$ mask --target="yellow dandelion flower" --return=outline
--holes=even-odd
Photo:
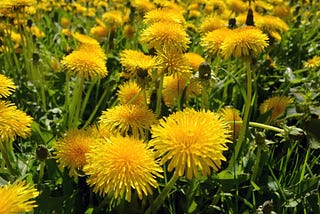
[[[148,73],[152,74],[152,69],[156,68],[158,64],[157,59],[157,58],[147,55],[140,51],[134,50],[123,50],[120,54],[120,62],[124,68],[125,69],[121,76],[123,76],[127,78],[131,78],[132,77],[140,70],[147,71]]]
[[[99,42],[95,39],[91,37],[84,34],[81,34],[77,32],[73,34],[72,34],[75,39],[82,44],[89,44],[99,46]]]
[[[119,105],[102,112],[102,114],[99,119],[99,124],[102,128],[109,127],[111,131],[115,134],[119,133],[123,135],[130,135],[136,138],[142,138],[146,135],[144,134],[145,130],[149,130],[152,124],[156,123],[156,118],[155,114],[145,106],[141,106],[129,104],[127,105]]]
[[[207,53],[211,55],[215,55],[219,53],[220,52],[220,48],[224,41],[232,32],[233,31],[227,28],[221,28],[207,33],[201,38],[200,45],[204,47],[204,49]]]
[[[152,139],[149,143],[149,145],[154,147],[161,160],[160,164],[163,164],[169,161],[168,166],[168,171],[175,169],[175,173],[179,176],[185,175],[188,179],[197,178],[199,175],[198,170],[200,170],[204,176],[210,175],[211,169],[218,170],[221,166],[221,162],[226,160],[222,153],[228,149],[226,145],[228,134],[228,129],[226,124],[219,118],[218,114],[210,111],[206,112],[203,111],[199,112],[188,108],[183,111],[177,112],[163,119],[161,119],[159,125],[155,125],[151,127]]]
[[[60,21],[61,26],[64,28],[65,28],[69,27],[71,22],[70,21],[68,18],[64,17],[62,17]]]
[[[186,50],[190,41],[190,40],[185,30],[181,24],[170,22],[158,22],[153,24],[147,28],[143,30],[140,36],[140,42],[147,45],[148,48],[150,49],[154,48],[158,50],[162,49],[164,47],[182,51]]]
[[[108,24],[110,24],[116,26],[122,26],[124,24],[124,20],[123,17],[124,19],[122,12],[118,10],[112,10],[114,11],[109,11],[105,12],[102,16],[102,20],[103,20]]]
[[[108,29],[104,26],[99,25],[91,28],[90,29],[90,34],[92,34],[95,38],[100,39],[106,38],[107,37],[109,33]]]
[[[112,134],[109,128],[107,127],[103,127],[103,128],[100,126],[96,124],[91,126],[87,129],[88,134],[89,132],[90,134],[90,135],[95,137],[97,139],[103,139],[110,138],[110,137]]]
[[[129,82],[126,82],[122,85],[119,86],[118,97],[120,104],[127,104],[140,105],[144,105],[145,103],[144,96],[141,89],[136,82],[132,81],[127,81]]]
[[[283,3],[284,4],[282,4],[275,6],[274,11],[274,15],[280,18],[285,18],[289,16],[290,14],[290,9],[289,9],[290,7]]]
[[[86,163],[85,155],[89,150],[89,145],[95,143],[96,136],[91,135],[89,131],[76,129],[72,129],[67,131],[66,135],[57,140],[57,142],[52,146],[55,150],[55,156],[61,168],[66,167],[69,169],[69,176],[77,175],[77,172],[81,171]]]
[[[263,13],[261,12],[268,11],[272,11],[274,9],[273,5],[267,2],[259,0],[255,0],[257,1],[254,1],[254,5],[255,11],[259,12]]]
[[[106,66],[105,55],[102,50],[103,49],[93,49],[90,47],[85,45],[81,45],[80,49],[74,51],[70,54],[66,56],[62,59],[61,63],[66,71],[72,74],[78,75],[86,79],[93,78],[102,78],[107,76],[108,72]],[[96,47],[100,47],[95,45],[94,45]]]
[[[33,208],[37,207],[36,202],[34,199],[35,198],[39,195],[39,193],[33,186],[29,184],[24,181],[18,181],[13,184],[9,183],[8,184],[4,186],[0,186],[0,213],[3,214],[9,214],[26,212],[30,212],[34,209]]]
[[[228,0],[227,2],[227,6],[233,11],[237,14],[245,12],[247,8],[245,3],[241,0]]]
[[[234,30],[227,36],[220,47],[221,51],[221,55],[225,58],[229,58],[232,55],[237,58],[240,57],[246,57],[259,54],[260,53],[264,51],[264,50],[268,45],[268,36],[261,31],[260,29],[250,26],[244,26],[246,27],[241,27]]]
[[[31,6],[35,4],[37,2],[34,0],[2,0],[0,6],[1,9],[16,9],[18,8]]]
[[[226,107],[221,110],[222,117],[223,117],[225,121],[229,123],[229,128],[232,134],[231,133],[231,138],[233,139],[237,139],[239,135],[242,124],[237,124],[234,122],[241,121],[242,121],[242,119],[239,114],[239,112],[237,109],[230,107]]]
[[[272,31],[279,32],[285,32],[289,30],[289,28],[287,24],[281,19],[279,17],[273,16],[267,15],[269,16],[259,16],[255,21],[256,26],[262,30],[263,31],[267,33],[274,32]]]
[[[182,53],[175,51],[177,50],[172,49],[162,48],[164,49],[157,52],[157,53],[159,61],[159,69],[161,73],[165,73],[168,75],[177,75],[179,76],[184,75],[188,75],[191,71],[191,67],[190,67],[188,59]]]
[[[132,7],[133,7],[140,12],[143,13],[153,10],[155,7],[155,5],[151,2],[147,0],[134,0],[132,3]]]
[[[193,70],[198,71],[199,65],[203,62],[205,62],[205,59],[203,57],[196,53],[192,52],[188,52],[184,54],[184,57],[187,58],[188,61]]]
[[[143,142],[134,138],[117,136],[109,138],[108,142],[99,142],[95,145],[92,145],[86,156],[88,164],[84,168],[85,173],[90,176],[88,177],[87,182],[93,189],[93,191],[103,196],[107,194],[111,195],[116,199],[123,198],[130,202],[133,188],[137,193],[139,198],[141,199],[145,196],[153,194],[152,188],[156,188],[158,185],[156,179],[158,177],[162,178],[162,170],[157,161],[155,161],[153,151],[148,148]]]
[[[185,89],[184,99],[187,101],[201,93],[201,84],[193,79],[190,79],[185,77],[171,76],[165,76],[164,78],[162,96],[163,96],[163,100],[166,105],[172,107],[177,103],[177,99],[181,98]]]
[[[16,106],[13,104],[8,102],[2,101],[0,101],[0,142],[1,142],[15,138],[16,136],[20,136],[24,138],[25,138],[31,133],[31,129],[30,127],[33,120],[33,118],[29,116],[24,112],[20,110],[18,110]]]
[[[271,112],[271,114],[268,119],[269,122],[272,122],[285,112],[286,107],[293,102],[291,98],[282,96],[276,96],[266,100],[260,105],[259,109],[261,114],[264,114],[268,112]]]
[[[226,28],[228,22],[224,20],[219,17],[215,16],[208,16],[202,21],[199,28],[200,28],[200,31],[204,33],[216,30],[216,29],[225,28]]]
[[[5,76],[4,75],[0,74],[0,98],[5,98],[9,96],[15,91],[16,87],[13,81],[11,80],[13,79],[8,78]]]
[[[312,56],[314,57],[308,60],[304,63],[304,67],[308,68],[312,68],[319,67],[320,65],[320,56]]]
[[[179,24],[185,24],[186,22],[184,17],[183,14],[177,12],[176,10],[168,8],[158,8],[148,12],[144,17],[144,18],[143,22],[147,24],[152,24],[160,22],[171,22]]]

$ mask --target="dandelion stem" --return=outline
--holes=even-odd
[[[12,146],[8,145],[10,142],[6,142],[6,141],[4,142],[0,142],[0,149],[2,156],[3,161],[4,159],[5,164],[11,175],[17,175],[17,173],[15,169],[13,167],[11,163],[9,155],[10,155],[11,152],[12,154]],[[9,146],[6,146],[7,145]]]
[[[273,126],[260,123],[256,122],[249,122],[249,126],[253,127],[260,128],[267,130],[278,132],[280,133],[284,133],[284,130],[280,128]],[[240,121],[232,121],[228,123],[237,124],[241,124],[244,122]]]
[[[255,160],[256,158],[255,164],[253,169],[253,173],[251,179],[251,180],[255,182],[256,178],[258,174],[260,161],[261,157],[261,152],[262,150],[261,145],[258,145],[257,150],[257,154]]]
[[[161,192],[153,202],[151,206],[146,210],[145,214],[150,214],[152,212],[156,212],[160,207],[163,203],[167,196],[168,196],[169,192],[172,188],[178,179],[180,177],[176,174],[178,173],[174,173],[170,180],[169,181]]]
[[[164,73],[161,73],[159,81],[159,86],[157,92],[157,98],[156,109],[155,111],[157,116],[160,117],[162,105],[162,91],[163,87]]]

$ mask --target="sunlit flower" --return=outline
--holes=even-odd
[[[177,105],[177,100],[182,98],[182,95],[185,101],[187,101],[201,93],[201,86],[199,82],[189,78],[184,77],[172,76],[165,76],[164,78],[162,95],[163,97],[164,103],[168,106],[173,107],[176,103]]]
[[[60,21],[62,27],[65,28],[69,27],[70,23],[71,23],[69,19],[65,17],[62,17]]]
[[[31,133],[31,129],[30,127],[33,120],[33,118],[29,116],[24,112],[20,110],[18,110],[16,106],[13,104],[8,102],[2,101],[0,101],[0,142],[7,140],[13,139],[17,136],[21,136],[21,137],[25,138]]]
[[[86,156],[88,164],[83,168],[88,177],[87,182],[93,189],[93,191],[103,196],[107,194],[112,196],[116,199],[121,198],[130,202],[133,189],[137,192],[139,199],[141,199],[145,196],[152,195],[152,188],[156,188],[158,185],[156,179],[158,177],[162,177],[162,169],[155,160],[153,151],[148,148],[143,142],[134,138],[117,136],[118,137],[112,137],[106,142],[100,142],[95,145],[91,146],[90,151]]]
[[[0,9],[15,9],[23,7],[31,6],[37,2],[34,0],[2,0],[0,5]]]
[[[208,16],[202,21],[200,27],[200,31],[204,33],[216,30],[216,29],[225,28],[227,25],[227,21],[224,20],[219,17],[215,16]]]
[[[237,14],[245,12],[245,11],[247,8],[245,3],[241,0],[228,0],[227,2],[227,6],[233,11]]]
[[[102,78],[107,76],[108,72],[106,66],[105,55],[101,49],[97,47],[101,46],[93,45],[97,49],[92,49],[92,44],[82,44],[79,49],[74,51],[70,54],[66,56],[62,59],[61,63],[66,71],[67,72],[73,74],[78,75],[86,79],[93,78]]]
[[[149,49],[154,48],[158,50],[162,49],[162,47],[164,47],[181,51],[186,50],[190,41],[190,40],[185,30],[182,25],[177,23],[171,22],[157,22],[155,23],[154,23],[150,26],[142,31],[140,39],[141,43],[146,44]]]
[[[229,127],[231,131],[231,135],[232,139],[237,139],[240,132],[240,131],[242,124],[236,124],[235,122],[239,121],[242,122],[242,118],[240,117],[239,112],[238,110],[232,107],[226,107],[221,110],[221,112],[223,117],[225,121],[229,123]]]
[[[39,194],[39,193],[33,186],[29,184],[24,181],[18,181],[13,184],[9,183],[8,184],[4,186],[0,186],[0,213],[3,214],[9,214],[26,212],[30,212],[34,209],[33,208],[37,207],[36,201],[33,199],[36,198]]]
[[[119,86],[118,97],[120,104],[125,104],[142,105],[146,104],[144,98],[144,96],[141,90],[142,90],[137,84],[137,83],[133,81],[130,81],[126,82],[124,84]]]
[[[181,24],[185,24],[186,21],[185,20],[182,14],[177,12],[176,10],[165,8],[160,8],[149,11],[144,17],[144,18],[143,22],[147,24],[152,24],[160,22],[171,22]]]
[[[261,114],[264,114],[270,112],[270,114],[268,118],[268,121],[271,122],[278,118],[278,117],[284,113],[287,106],[293,102],[291,98],[283,96],[276,96],[266,100],[260,105],[259,109]]]
[[[124,68],[125,69],[121,75],[127,78],[131,78],[133,76],[140,70],[146,71],[148,73],[152,74],[152,69],[156,68],[158,63],[157,58],[147,55],[140,51],[134,50],[125,50],[120,53],[120,62]]]
[[[203,57],[196,53],[192,52],[188,52],[184,54],[184,57],[186,57],[189,63],[193,70],[197,71],[199,67],[199,65],[203,62],[205,62],[205,59]]]
[[[228,58],[232,55],[237,58],[240,57],[244,57],[253,56],[258,54],[264,51],[264,50],[268,45],[268,36],[262,32],[262,31],[257,28],[250,26],[244,26],[246,27],[241,27],[234,30],[226,37],[222,44],[220,48],[221,49],[221,53],[224,58]]]
[[[139,12],[144,13],[150,11],[155,7],[153,3],[148,0],[135,0],[133,1],[132,2],[132,7],[133,7],[139,11]]]
[[[99,42],[95,39],[91,37],[84,34],[81,34],[77,32],[73,34],[73,36],[76,40],[82,44],[86,44],[99,46]]]
[[[304,67],[308,68],[312,68],[319,67],[320,65],[320,56],[316,56],[318,55],[315,56],[312,58],[308,60],[304,63]]]
[[[105,12],[102,16],[102,19],[108,24],[110,24],[116,26],[120,26],[124,24],[124,21],[122,12],[117,10],[112,10],[114,11],[109,11]]]
[[[145,130],[149,130],[152,124],[156,123],[156,117],[154,113],[145,106],[141,106],[129,104],[125,105],[121,105],[110,108],[103,112],[99,119],[99,124],[102,128],[109,127],[114,134],[119,133],[123,135],[130,135],[136,138],[143,138],[145,135]]]
[[[67,167],[69,170],[69,176],[77,175],[82,169],[86,162],[85,154],[89,151],[89,145],[95,143],[96,136],[91,135],[89,131],[77,129],[70,129],[64,136],[57,140],[58,141],[54,144],[55,154],[56,158],[59,163],[60,167]]]
[[[187,75],[191,72],[191,68],[188,59],[181,53],[173,49],[168,49],[164,48],[163,50],[157,52],[159,61],[159,67],[160,73],[165,73],[168,75],[179,75],[179,76],[187,74]]]
[[[13,79],[8,78],[5,76],[1,74],[0,75],[0,98],[7,97],[9,96],[15,91],[16,87],[13,81],[11,80]]]
[[[95,38],[100,39],[106,38],[107,37],[109,33],[108,29],[104,26],[98,25],[99,26],[95,26],[90,29],[90,34],[92,34]]]
[[[221,166],[221,162],[226,160],[222,153],[228,149],[226,145],[228,134],[228,130],[227,126],[219,117],[216,113],[210,111],[206,112],[203,111],[199,112],[188,108],[183,111],[177,112],[165,118],[160,120],[160,124],[152,126],[151,131],[152,135],[152,139],[149,143],[149,145],[154,147],[159,157],[162,157],[160,164],[168,163],[167,168],[169,172],[175,169],[175,173],[180,176],[184,175],[189,179],[199,176],[198,170],[200,170],[204,176],[210,175],[211,169],[218,170]]]
[[[281,19],[279,17],[267,15],[268,16],[259,16],[255,21],[256,26],[262,30],[262,31],[267,33],[274,32],[285,32],[289,30],[289,28],[287,24]]]
[[[219,28],[219,29],[206,33],[201,39],[200,45],[204,47],[204,50],[208,53],[206,54],[215,55],[220,52],[220,48],[225,39],[232,33],[232,30],[231,30],[227,28]]]

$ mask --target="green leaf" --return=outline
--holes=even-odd
[[[319,149],[320,147],[320,133],[319,129],[320,125],[320,120],[318,119],[312,119],[310,120],[305,122],[305,128],[307,135],[308,140],[310,144],[311,148],[315,149]]]

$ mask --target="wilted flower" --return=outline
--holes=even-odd
[[[226,160],[222,153],[228,149],[226,145],[228,134],[228,129],[226,124],[219,118],[218,114],[209,111],[207,112],[201,111],[201,113],[189,108],[182,111],[176,112],[168,117],[161,119],[159,125],[153,125],[151,131],[152,135],[152,139],[149,143],[149,145],[154,147],[159,157],[162,157],[160,164],[163,164],[169,162],[167,166],[168,171],[175,169],[175,173],[179,176],[185,175],[188,179],[199,176],[198,170],[200,170],[205,177],[211,174],[211,168],[218,170],[221,166],[221,162]]]
[[[120,198],[125,199],[130,202],[131,200],[132,190],[136,191],[140,200],[145,196],[153,194],[152,187],[155,188],[158,186],[156,179],[158,177],[162,177],[162,169],[155,160],[154,157],[153,151],[147,148],[146,144],[137,139],[128,137],[115,136],[110,138],[107,142],[98,142],[97,144],[90,147],[90,152],[86,153],[87,164],[84,168],[85,173],[90,176],[89,177],[86,182],[93,187],[93,191],[103,196],[107,194],[112,196],[116,199]]]

